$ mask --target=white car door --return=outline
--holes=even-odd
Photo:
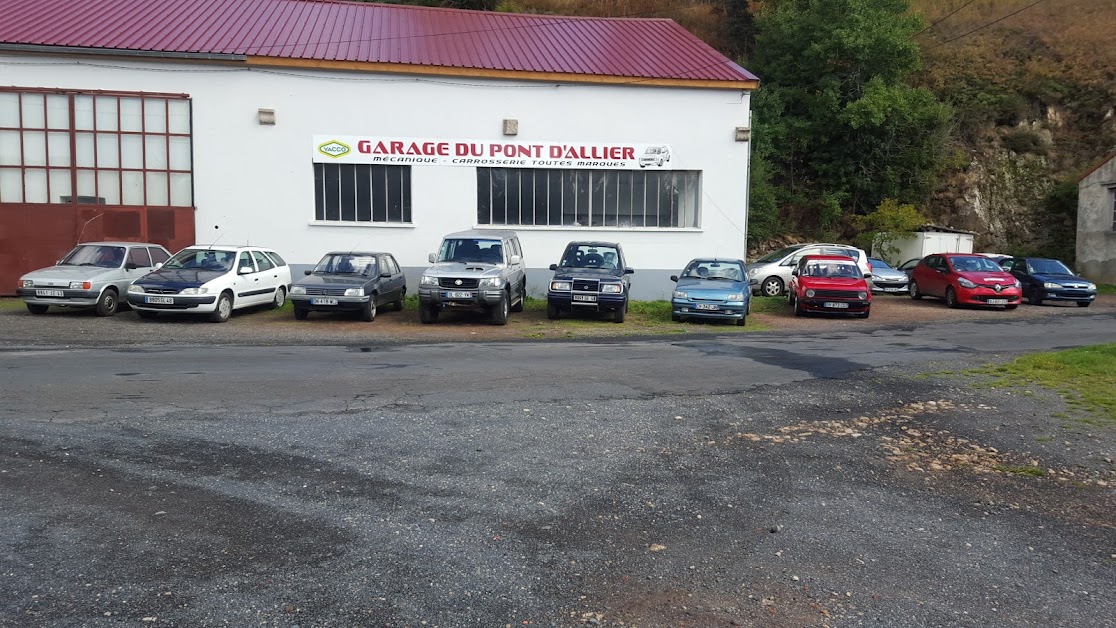
[[[239,308],[261,303],[261,290],[259,286],[260,278],[250,251],[240,251],[237,257],[234,284],[235,297],[234,302],[234,308]]]
[[[270,303],[274,297],[275,292],[278,287],[286,283],[282,278],[280,270],[270,258],[261,251],[252,249],[251,253],[256,264],[257,272],[259,279],[257,289],[261,291],[260,295],[260,303]]]

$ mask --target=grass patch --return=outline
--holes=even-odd
[[[4,297],[0,299],[0,311],[17,311],[25,309],[25,305],[22,299],[15,297]]]
[[[1097,287],[1098,294],[1116,294],[1116,285],[1106,284],[1098,284]]]
[[[1046,442],[1050,442],[1054,441],[1054,437],[1052,436],[1039,436],[1035,438],[1036,442],[1044,443]]]
[[[992,376],[991,386],[1012,386],[1039,385],[1055,391],[1064,398],[1068,406],[1091,415],[1090,421],[1098,423],[1116,426],[1116,342],[1055,352],[1039,353],[1022,357],[1003,365],[984,367],[973,372]]]
[[[1002,472],[1035,477],[1043,477],[1047,474],[1044,469],[1038,467],[1026,466],[1017,466],[995,465],[994,470]]]

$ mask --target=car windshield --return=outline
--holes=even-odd
[[[740,263],[732,262],[723,262],[702,260],[692,262],[683,272],[683,277],[699,278],[708,280],[739,281],[744,278],[744,269]]]
[[[618,269],[619,255],[616,247],[608,245],[590,244],[571,244],[567,248],[559,265],[563,267],[576,268],[589,268]]]
[[[803,247],[803,245],[795,245],[778,250],[768,254],[760,258],[755,262],[759,263],[768,263],[780,260],[795,251]]]
[[[455,238],[443,240],[437,261],[442,262],[464,262],[498,264],[503,261],[502,245],[499,239]]]
[[[994,261],[986,257],[980,256],[974,256],[972,257],[957,257],[951,258],[951,263],[955,271],[960,272],[1003,272],[1003,268]]]
[[[92,266],[107,268],[117,268],[121,266],[125,257],[125,247],[102,245],[83,245],[75,248],[61,261],[59,265]]]
[[[893,267],[883,260],[875,258],[869,258],[869,261],[874,268],[891,269]]]
[[[1035,259],[1027,261],[1028,271],[1032,274],[1070,275],[1074,275],[1072,271],[1060,261],[1047,259]]]
[[[346,253],[340,254],[329,254],[323,257],[312,271],[318,274],[348,274],[371,275],[375,273],[376,265],[376,260],[374,256]]]
[[[166,269],[187,269],[221,271],[230,271],[235,255],[234,251],[228,251],[208,249],[186,249],[179,252],[172,257],[162,266]]]
[[[846,261],[842,260],[808,260],[800,274],[803,276],[814,277],[853,278],[858,279],[863,277],[857,265],[851,260]]]

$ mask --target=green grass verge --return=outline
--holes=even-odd
[[[1097,286],[1098,294],[1116,294],[1116,285],[1106,284],[1100,284]]]
[[[25,305],[21,298],[15,297],[4,297],[0,299],[0,311],[10,311],[25,310]]]
[[[986,367],[972,371],[992,376],[988,386],[1013,386],[1039,385],[1055,391],[1063,397],[1069,407],[1087,415],[1083,420],[1092,425],[1103,425],[1116,426],[1116,343],[1111,343],[1062,351],[1028,355],[1003,365]]]

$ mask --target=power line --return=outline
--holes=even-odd
[[[1043,2],[1045,0],[1036,0],[1036,1],[1000,18],[954,37],[938,43],[930,48],[934,48],[951,43],[984,29],[1018,14]]]
[[[968,0],[958,8],[934,22],[913,36],[916,37],[932,29],[939,24],[962,10],[974,2],[976,0]]]

